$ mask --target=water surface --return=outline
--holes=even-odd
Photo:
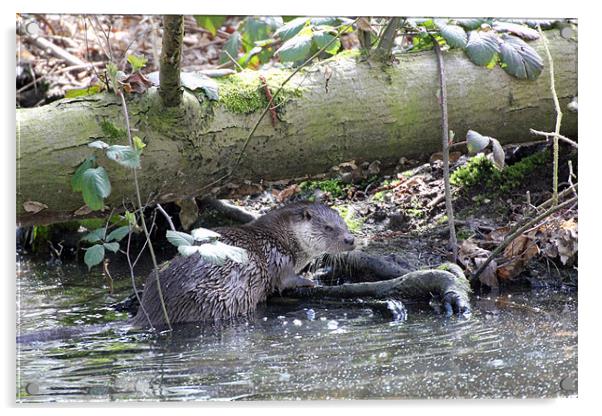
[[[527,291],[490,299],[473,299],[474,312],[470,318],[444,318],[426,310],[410,310],[407,321],[394,322],[367,308],[328,308],[312,305],[270,306],[259,311],[255,319],[216,329],[188,326],[168,335],[129,332],[116,329],[79,337],[17,346],[17,402],[160,400],[258,400],[443,398],[562,397],[577,395],[577,293]],[[103,277],[75,264],[52,267],[20,258],[17,279],[18,332],[27,333],[45,329],[103,323],[127,318],[106,305],[122,299],[132,291],[126,271],[115,273],[115,295],[108,295]]]

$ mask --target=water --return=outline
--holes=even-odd
[[[255,319],[218,329],[182,328],[169,335],[157,335],[116,330],[97,333],[79,338],[18,346],[17,381],[17,400],[22,402],[156,400],[253,400],[340,399],[499,397],[561,397],[577,395],[577,295],[550,291],[516,293],[493,299],[473,299],[474,312],[470,318],[442,318],[427,310],[409,310],[406,319],[393,322],[368,309],[327,309],[318,305],[270,306],[259,311]],[[18,327],[23,333],[43,329],[99,323],[128,318],[104,306],[127,296],[130,290],[127,274],[114,274],[116,285],[114,297],[107,294],[103,277],[76,265],[51,268],[21,259],[17,281]]]

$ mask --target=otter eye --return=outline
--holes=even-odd
[[[332,232],[334,230],[333,227],[329,226],[331,225],[327,225],[324,227],[325,231],[330,232]]]

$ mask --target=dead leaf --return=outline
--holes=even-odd
[[[86,204],[78,209],[72,214],[75,216],[81,216],[86,215],[92,212],[92,210]]]
[[[301,191],[300,187],[296,184],[294,184],[278,192],[277,192],[275,196],[277,201],[281,203],[292,196]]]
[[[143,93],[152,85],[151,81],[139,72],[135,72],[135,73],[128,75],[124,80],[119,82],[123,85],[125,91],[129,93],[134,92],[139,94]]]
[[[40,202],[34,201],[27,201],[23,203],[23,207],[26,212],[33,213],[37,213],[43,210],[43,209],[47,209],[49,207],[47,205]]]
[[[484,284],[491,288],[498,288],[499,284],[496,272],[497,268],[497,262],[493,259],[486,267],[479,276],[479,281]],[[477,268],[483,264],[486,259],[482,258],[474,258]]]

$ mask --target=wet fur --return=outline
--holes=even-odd
[[[204,321],[218,321],[251,314],[260,302],[264,302],[269,295],[287,288],[312,284],[308,280],[298,276],[299,271],[312,260],[325,254],[335,254],[354,249],[353,239],[344,222],[337,212],[321,204],[311,203],[296,203],[275,210],[248,224],[235,228],[218,228],[222,242],[246,249],[250,260],[244,264],[227,261],[222,267],[204,261],[198,254],[187,257],[178,256],[159,274],[162,292],[171,324]],[[133,320],[135,326],[148,326],[148,317],[155,328],[166,325],[160,301],[155,274],[151,273],[147,279],[142,300],[142,306]]]

